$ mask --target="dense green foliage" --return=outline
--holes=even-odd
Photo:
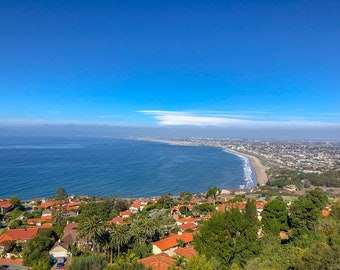
[[[173,269],[193,270],[204,269],[222,270],[227,269],[246,269],[250,270],[267,269],[289,269],[293,270],[312,269],[339,269],[340,261],[340,203],[334,203],[330,217],[322,217],[321,212],[329,202],[325,192],[320,189],[314,189],[301,196],[288,205],[282,198],[275,199],[266,204],[259,220],[254,201],[249,199],[244,210],[232,209],[222,212],[217,212],[215,204],[197,204],[190,210],[184,206],[179,209],[182,214],[197,216],[201,214],[211,214],[211,218],[199,224],[199,233],[195,234],[193,243],[198,253],[197,257],[189,260],[176,256],[176,264]],[[158,203],[150,205],[147,210],[134,214],[122,224],[110,224],[106,222],[119,210],[125,209],[128,204],[123,200],[111,199],[91,202],[81,207],[82,214],[78,217],[80,223],[79,230],[80,236],[87,245],[80,253],[74,246],[71,270],[102,269],[108,270],[123,269],[129,270],[136,269],[146,269],[137,260],[151,255],[153,242],[162,238],[166,232],[174,229],[174,220],[169,217],[169,208],[176,203],[171,195],[163,195]],[[25,265],[29,265],[34,270],[47,270],[50,266],[48,251],[63,232],[63,223],[54,226],[50,229],[41,229],[38,235],[23,245],[22,253]],[[6,243],[6,250],[18,248],[15,243]],[[188,193],[183,193],[181,198],[188,201],[192,195]],[[237,196],[234,201],[244,200],[243,196]]]
[[[268,186],[282,188],[287,185],[293,184],[297,186],[298,188],[302,188],[303,186],[307,187],[311,185],[317,186],[336,187],[340,187],[340,170],[335,169],[318,173],[307,173],[299,172],[287,169],[281,169],[272,169],[270,173],[272,175],[267,183]]]
[[[248,261],[244,268],[249,270],[266,269],[332,269],[339,269],[340,261],[340,220],[335,218],[329,217],[325,218],[321,216],[321,209],[327,204],[327,198],[324,192],[319,189],[315,189],[306,194],[306,196],[299,197],[291,206],[289,210],[288,221],[288,239],[280,239],[276,233],[278,228],[276,225],[286,227],[286,220],[280,212],[275,210],[284,207],[277,201],[273,201],[266,206],[263,212],[263,218],[262,223],[264,227],[264,235],[261,239],[261,246],[258,256]],[[268,228],[270,224],[274,224],[275,230]],[[271,217],[276,221],[270,220]]]
[[[200,227],[200,233],[195,236],[194,244],[198,252],[206,256],[208,260],[215,260],[219,262],[220,269],[228,269],[234,263],[241,266],[245,265],[247,261],[257,255],[259,251],[259,241],[257,235],[259,224],[255,215],[254,201],[248,201],[246,211],[242,213],[237,209],[233,209],[222,213],[214,213],[212,218],[203,223]]]
[[[101,256],[96,254],[87,254],[86,256],[76,257],[72,259],[72,263],[70,267],[67,268],[70,270],[100,270],[104,269],[107,265],[107,261]]]
[[[331,217],[321,217],[321,211],[326,205],[328,200],[326,194],[320,189],[315,189],[300,197],[288,208],[285,202],[276,199],[268,203],[261,214],[262,218],[260,226],[254,219],[254,209],[250,201],[247,205],[246,210],[241,212],[235,209],[221,213],[214,213],[211,219],[204,222],[200,227],[200,233],[195,236],[194,244],[200,255],[194,260],[190,260],[185,269],[200,269],[199,264],[205,265],[206,269],[245,269],[249,270],[268,269],[292,269],[296,270],[311,269],[339,269],[340,261],[340,203],[333,205]],[[279,238],[280,231],[284,231],[287,237]],[[258,237],[257,233],[262,228],[262,237]],[[213,266],[209,265],[214,262]]]
[[[262,221],[262,227],[265,234],[278,235],[281,230],[288,230],[288,212],[286,203],[282,201],[276,199],[266,204],[263,211],[261,214],[262,218],[261,223]]]
[[[304,174],[303,177],[309,180],[313,185],[317,186],[336,187],[340,187],[340,170],[329,170],[331,171],[324,172],[320,174],[314,173],[312,173]]]
[[[207,191],[206,196],[207,198],[211,198],[215,199],[217,198],[217,194],[218,196],[221,192],[221,190],[219,188],[215,187],[209,187]]]

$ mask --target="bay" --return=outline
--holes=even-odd
[[[120,195],[124,197],[147,197],[156,196],[167,193],[178,194],[183,191],[196,192],[204,192],[208,187],[216,186],[222,189],[248,188],[255,183],[254,172],[249,177],[250,161],[219,148],[200,146],[188,146],[172,145],[147,141],[105,138],[86,138],[72,137],[68,138],[36,137],[0,137],[0,197],[8,197],[16,195],[23,199],[29,199],[39,197],[53,197],[57,188],[64,187],[69,194],[84,195]]]

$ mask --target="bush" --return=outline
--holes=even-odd
[[[92,254],[91,254],[87,256],[75,257],[73,258],[72,263],[68,269],[71,270],[99,270],[104,269],[107,265],[107,261],[102,257],[98,255]]]

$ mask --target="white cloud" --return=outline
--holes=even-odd
[[[284,120],[264,120],[265,116],[269,119],[270,115],[264,112],[247,112],[234,114],[231,112],[206,111],[200,112],[195,111],[191,112],[187,111],[172,111],[150,110],[141,110],[139,112],[152,117],[156,120],[160,126],[196,126],[203,127],[207,126],[224,127],[270,127],[320,127],[327,126],[340,127],[340,123],[333,123],[307,120],[303,118],[296,119],[295,117],[291,117],[291,121],[287,120],[289,116]]]

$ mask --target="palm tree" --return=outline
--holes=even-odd
[[[130,237],[127,225],[123,224],[112,224],[109,228],[110,241],[111,251],[110,262],[112,265],[113,249],[116,244],[117,248],[117,255],[119,258],[120,254],[120,249],[123,245],[127,244],[130,238]]]
[[[143,229],[146,237],[150,239],[152,239],[158,229],[158,227],[154,219],[150,218],[144,218],[140,220],[141,226]]]
[[[215,201],[217,197],[217,194],[218,196],[221,192],[221,190],[219,188],[215,187],[209,187],[207,192],[206,195],[207,198],[212,197],[214,199],[214,203],[215,205]]]
[[[96,251],[96,244],[98,240],[98,243],[103,236],[104,236],[105,232],[105,224],[99,217],[95,216],[90,216],[80,225],[79,230],[79,237],[87,239],[87,244],[88,246],[88,242],[92,242],[93,250],[95,253]]]
[[[133,244],[135,247],[139,247],[140,246],[144,243],[145,243],[147,238],[144,232],[143,233],[143,228],[142,228],[137,224],[135,223],[130,226],[130,235],[133,242]]]

